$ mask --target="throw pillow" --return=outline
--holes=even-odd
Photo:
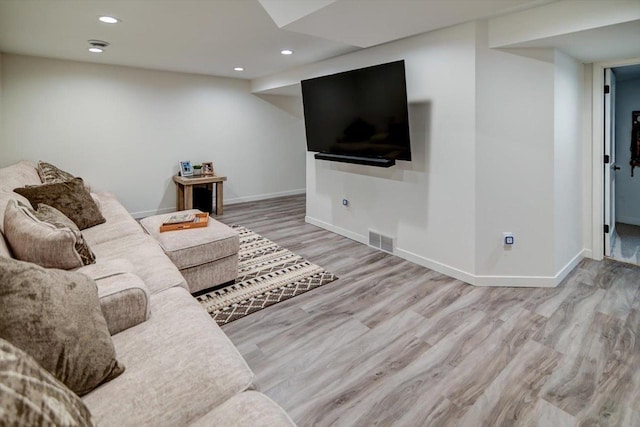
[[[38,204],[45,204],[53,207],[57,209],[70,219],[82,230],[105,222],[105,219],[91,196],[84,186],[81,178],[75,178],[69,181],[51,184],[45,184],[35,187],[14,188],[15,192],[27,198],[34,208],[37,208]]]
[[[14,426],[43,426],[47,425],[87,427],[93,425],[90,412],[81,399],[42,367],[31,357],[5,340],[0,339],[0,388],[2,392],[0,396],[0,424]]]
[[[115,349],[100,307],[96,282],[81,273],[52,269],[46,269],[33,264],[7,258],[0,257],[0,328],[0,336],[32,356],[37,362],[78,395],[84,395],[103,383],[117,377],[124,371],[124,367],[116,359]]]
[[[50,224],[59,229],[66,229],[71,230],[76,240],[75,245],[75,249],[82,259],[82,265],[89,265],[95,263],[95,256],[89,247],[77,226],[59,210],[45,204],[39,204],[37,211],[30,210],[40,221]]]
[[[4,226],[5,234],[15,258],[24,261],[32,262],[44,267],[66,269],[72,269],[95,263],[95,256],[86,243],[78,227],[58,210],[47,205],[39,204],[37,212],[20,202],[12,199],[7,204],[4,217]]]
[[[46,184],[59,183],[73,180],[76,177],[65,171],[60,169],[53,165],[49,163],[41,161],[38,161],[37,167],[37,171],[42,183]]]
[[[100,199],[97,193],[90,192],[90,194],[97,207],[100,212],[102,212],[102,208]]]

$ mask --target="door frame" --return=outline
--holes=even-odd
[[[611,257],[613,253],[613,245],[615,238],[615,225],[616,221],[615,210],[616,201],[615,197],[615,186],[616,174],[613,168],[616,161],[616,152],[617,148],[615,138],[615,114],[616,110],[615,103],[616,78],[612,68],[604,68],[604,85],[610,86],[610,93],[603,96],[604,102],[604,115],[603,113],[604,125],[603,136],[604,140],[603,153],[606,157],[608,153],[610,159],[608,164],[603,164],[603,170],[604,176],[603,183],[603,194],[604,200],[603,211],[604,213],[603,224],[609,224],[609,233],[603,234],[604,246],[604,257]]]
[[[592,166],[591,193],[592,201],[591,242],[592,250],[591,257],[596,260],[602,260],[604,256],[604,136],[604,69],[609,68],[640,64],[640,57],[621,60],[593,63],[591,92],[592,98],[591,115],[592,126],[591,130],[592,146],[591,154]]]

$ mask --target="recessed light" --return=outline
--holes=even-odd
[[[115,24],[121,21],[118,18],[110,16],[101,16],[98,18],[101,22],[109,24]]]
[[[285,49],[281,51],[281,54],[284,55],[289,55],[293,54],[293,51],[288,49]]]
[[[234,71],[244,71],[244,68],[242,67],[236,67],[235,66]]]
[[[98,40],[89,40],[88,42],[90,46],[88,50],[93,53],[102,53],[107,46],[109,46],[109,43],[104,41]]]

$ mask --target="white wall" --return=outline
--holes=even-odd
[[[582,105],[581,121],[582,121],[582,185],[582,233],[583,253],[585,257],[593,257],[593,235],[592,231],[593,221],[593,187],[592,180],[594,179],[592,171],[593,163],[593,136],[592,132],[593,120],[593,113],[592,109],[593,97],[592,84],[593,86],[593,68],[592,64],[583,64]]]
[[[478,45],[476,70],[477,86],[476,111],[477,122],[476,189],[476,239],[477,275],[486,276],[484,282],[489,284],[507,276],[515,282],[517,277],[524,277],[531,281],[553,276],[553,233],[540,230],[553,230],[553,160],[554,156],[553,111],[554,56],[552,50],[516,51],[493,50],[488,47],[486,25],[480,25],[478,31]],[[511,247],[504,247],[503,232],[513,232],[516,244]]]
[[[582,138],[582,66],[569,57],[552,49],[489,49],[487,22],[477,21],[413,37],[302,67],[252,81],[254,91],[271,91],[291,87],[302,79],[405,58],[414,162],[402,162],[389,169],[316,161],[311,153],[307,155],[307,221],[365,243],[368,229],[396,237],[396,255],[474,284],[492,286],[554,286],[576,265],[582,254],[583,143]],[[517,244],[509,249],[503,246],[503,232],[514,232]],[[562,127],[563,120],[571,120],[575,127],[567,130]],[[340,205],[343,197],[351,200],[348,209]]]
[[[559,271],[579,256],[583,248],[582,224],[583,154],[583,132],[582,119],[584,76],[583,65],[561,51],[555,51],[554,112],[554,180],[553,184],[554,194],[554,271]]]
[[[114,192],[129,210],[139,216],[175,209],[175,189],[170,177],[176,173],[178,160],[190,160],[195,163],[213,161],[216,172],[229,176],[225,188],[225,199],[229,202],[302,192],[305,186],[304,165],[305,160],[304,129],[302,120],[290,111],[288,100],[279,101],[250,94],[248,81],[224,78],[56,60],[5,54],[1,65],[1,75],[3,123],[0,152],[0,167],[24,159],[49,161],[87,180],[95,188]]]
[[[474,271],[475,258],[473,241],[475,233],[474,184],[475,156],[474,74],[475,24],[467,24],[392,43],[319,63],[302,71],[298,79],[401,59],[405,59],[413,162],[401,162],[389,169],[314,160],[313,154],[307,154],[307,220],[360,241],[366,241],[369,229],[395,237],[396,253],[410,260],[445,271],[451,275],[469,280],[468,273]],[[350,205],[347,209],[341,205],[342,198],[349,199]]]
[[[616,124],[616,164],[622,168],[616,174],[616,222],[636,225],[640,225],[640,168],[635,168],[633,177],[631,177],[630,158],[630,144],[632,124],[632,111],[640,111],[640,79],[617,81],[616,92],[615,118]]]
[[[2,147],[3,131],[3,123],[2,106],[3,102],[2,101],[3,97],[2,76],[3,53],[1,51],[0,53],[0,147]],[[2,151],[0,151],[0,162],[2,162],[2,160],[3,156]]]

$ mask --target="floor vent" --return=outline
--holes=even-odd
[[[382,247],[381,246],[381,235],[372,231],[369,231],[369,245],[378,248]]]
[[[370,230],[369,233],[369,245],[373,247],[377,248],[389,253],[393,253],[393,239],[392,237],[379,234]]]
[[[393,253],[393,238],[388,236],[382,236],[381,234],[381,243],[380,248],[384,251],[391,253]]]

